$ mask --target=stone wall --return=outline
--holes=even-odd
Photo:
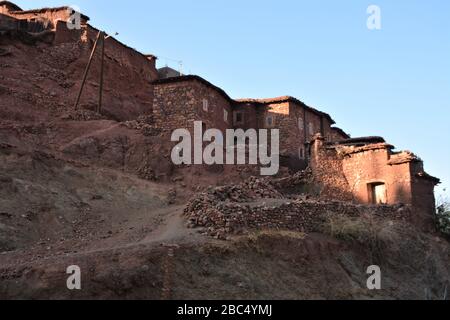
[[[245,130],[252,129],[259,129],[260,127],[259,121],[260,115],[258,114],[264,110],[259,104],[251,103],[233,103],[233,127],[237,129],[241,129]],[[237,122],[237,113],[241,114],[241,122]]]
[[[313,138],[316,134],[320,133],[323,135],[321,128],[322,126],[321,121],[321,117],[315,113],[312,112],[308,110],[306,110],[306,121],[305,119],[306,127],[306,142],[309,143]],[[313,130],[310,130],[310,126],[312,126],[311,129]]]
[[[328,217],[342,215],[352,217],[357,217],[365,214],[369,214],[375,217],[393,219],[405,221],[410,219],[410,212],[409,207],[401,206],[366,206],[336,201],[320,201],[316,199],[301,198],[297,199],[286,199],[277,189],[277,181],[272,182],[266,179],[251,178],[239,185],[215,188],[200,194],[190,201],[184,212],[187,218],[189,228],[203,228],[205,234],[221,239],[225,239],[231,235],[238,235],[257,230],[269,229],[276,230],[288,230],[302,232],[318,232]]]
[[[298,116],[294,106],[292,106],[290,102],[284,102],[280,103],[274,103],[268,104],[262,108],[259,114],[258,123],[259,128],[272,129],[280,129],[280,154],[299,158],[299,148],[303,146],[301,133],[298,128],[296,120]],[[273,122],[272,127],[268,123],[268,118],[271,117]]]
[[[336,127],[332,127],[330,130],[331,138],[331,142],[339,142],[347,139],[350,137],[341,129]]]
[[[205,125],[205,129],[209,129],[213,128],[221,130],[225,134],[226,129],[232,128],[233,118],[233,112],[230,101],[225,98],[218,92],[214,89],[195,79],[181,79],[165,82],[156,82],[155,84],[153,105],[154,109],[154,117],[155,123],[167,132],[172,132],[177,129],[187,129],[193,133],[194,121],[202,121]],[[224,110],[228,113],[227,121],[225,121]],[[207,110],[204,110],[204,102],[207,103]]]
[[[307,146],[314,135],[322,132],[330,133],[330,122],[312,111],[308,110],[294,102],[290,101],[285,101],[278,103],[268,103],[259,108],[258,119],[258,127],[263,128],[272,129],[270,128],[280,129],[280,153],[298,161],[305,160],[308,158],[308,150]],[[273,118],[273,125],[269,126],[267,120],[268,116]],[[310,132],[310,125],[312,130]]]

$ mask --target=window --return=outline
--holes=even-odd
[[[274,123],[274,120],[273,116],[270,115],[266,117],[266,126],[271,127],[273,127]]]
[[[242,124],[244,121],[243,113],[239,112],[235,112],[234,115],[234,123],[237,124]]]
[[[300,147],[299,150],[299,157],[301,160],[305,159],[305,156],[304,147]]]
[[[304,122],[302,118],[299,118],[298,121],[298,126],[300,131],[303,131],[304,129]]]
[[[208,112],[209,107],[209,103],[207,99],[203,99],[203,110],[206,112]]]
[[[228,112],[225,108],[224,110],[224,120],[227,124],[228,122]]]
[[[310,136],[314,135],[314,126],[312,122],[310,122],[309,125],[309,135],[312,135]]]

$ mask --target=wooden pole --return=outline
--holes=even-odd
[[[74,108],[77,109],[82,93],[88,74],[94,55],[95,52],[98,44],[99,38],[100,40],[101,31],[99,31],[93,48],[87,65],[85,70],[82,82],[77,98]]]
[[[99,95],[98,109],[97,112],[100,113],[101,113],[102,105],[103,91],[104,73],[104,62],[105,42],[105,34],[103,31],[101,34],[101,65],[100,76]]]

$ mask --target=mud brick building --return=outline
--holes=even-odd
[[[425,173],[422,160],[410,152],[393,152],[394,148],[379,137],[352,138],[343,130],[334,126],[335,122],[330,115],[309,106],[298,99],[288,96],[265,99],[233,99],[222,89],[196,75],[181,75],[169,70],[156,70],[156,56],[143,54],[110,37],[107,42],[105,51],[106,61],[105,71],[109,78],[119,80],[106,84],[104,103],[105,107],[104,114],[118,121],[133,120],[142,115],[151,115],[155,126],[167,133],[179,128],[193,130],[195,121],[202,121],[204,130],[212,128],[224,131],[228,129],[280,129],[280,150],[281,164],[293,170],[311,167],[324,195],[333,198],[364,203],[385,204],[405,203],[413,205],[425,212],[431,212],[434,208],[434,187],[440,180]],[[73,13],[69,7],[47,8],[25,11],[9,1],[0,1],[0,32],[20,32],[36,36],[43,32],[52,35],[52,44],[83,44],[83,57],[87,58],[99,31],[88,23],[90,18],[81,14],[81,28],[77,30],[67,27]],[[97,92],[98,80],[90,79],[86,91]],[[90,108],[96,101],[82,101],[82,108]],[[95,73],[97,64],[94,60],[93,66]],[[73,100],[76,94],[74,89],[73,96],[68,98]],[[129,87],[122,87],[129,82]]]
[[[321,185],[323,193],[331,197],[339,197],[343,200],[350,200],[361,203],[376,204],[411,204],[417,212],[428,214],[417,218],[423,220],[429,219],[435,208],[434,188],[439,183],[438,179],[427,174],[424,170],[423,161],[415,155],[408,151],[394,152],[394,146],[387,143],[380,137],[355,138],[332,143],[326,142],[321,135],[316,135],[312,143],[311,167]]]

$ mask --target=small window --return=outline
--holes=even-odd
[[[227,124],[228,122],[228,115],[229,115],[227,110],[225,108],[224,110],[224,120]]]
[[[314,135],[314,126],[312,122],[310,122],[309,125],[309,133],[310,135]]]
[[[272,127],[274,124],[274,120],[273,116],[270,115],[266,117],[266,124],[268,127]]]
[[[235,124],[242,124],[244,122],[244,118],[242,113],[240,112],[235,112],[234,115],[234,120]]]
[[[209,107],[209,103],[207,99],[203,99],[203,110],[206,112],[208,112]]]
[[[303,131],[304,129],[304,122],[302,118],[299,118],[298,121],[298,126],[300,131]]]
[[[299,157],[301,160],[305,159],[305,156],[304,147],[300,147],[299,150]]]

